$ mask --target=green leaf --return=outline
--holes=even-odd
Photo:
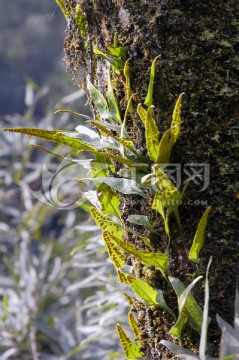
[[[156,296],[157,298],[157,290],[153,289],[150,285],[144,282],[139,279],[135,278],[134,278],[130,280],[130,283],[132,288],[138,296],[142,299],[144,304],[147,306],[157,305]]]
[[[193,296],[190,292],[198,280],[199,281],[203,276],[199,276],[185,289],[184,284],[178,279],[173,277],[169,277],[169,279],[177,296],[178,300],[178,306],[179,312],[178,321],[170,331],[170,333],[176,334],[177,332],[181,335],[182,326],[186,322],[181,323],[181,317],[186,315],[192,328],[200,334],[202,325],[203,314],[201,309]],[[185,314],[183,313],[185,309]]]
[[[121,327],[118,323],[116,327],[120,342],[124,352],[127,360],[137,360],[137,358],[143,356],[143,354],[138,346],[133,342],[130,339],[122,327]]]
[[[170,141],[171,131],[171,129],[168,129],[163,135],[160,141],[157,154],[156,163],[161,164],[166,163],[166,165],[169,161],[172,148],[174,142]]]
[[[142,122],[145,124],[147,113],[147,111],[143,108],[141,104],[138,104],[137,108],[137,112]]]
[[[145,164],[138,164],[128,159],[124,158],[120,156],[105,152],[101,151],[97,151],[92,149],[93,150],[89,149],[85,150],[86,151],[95,154],[95,155],[104,157],[105,159],[109,159],[114,160],[122,164],[124,164],[130,167],[145,167]]]
[[[60,8],[65,17],[65,18],[68,22],[68,20],[69,15],[66,9],[65,3],[64,0],[56,0],[56,2]]]
[[[209,286],[208,277],[210,266],[212,261],[212,257],[210,257],[209,262],[207,266],[206,276],[205,287],[205,297],[204,306],[203,317],[201,334],[200,341],[199,352],[200,360],[206,360],[207,337],[207,335],[209,319],[208,312],[209,314]]]
[[[110,53],[113,57],[117,57],[122,59],[122,60],[126,58],[126,52],[127,52],[126,48],[121,46],[117,47],[107,46],[108,49]]]
[[[118,107],[118,103],[113,91],[111,79],[110,72],[109,70],[108,81],[108,88],[107,97],[109,109],[110,115],[121,124],[122,124],[122,122],[120,112]]]
[[[109,177],[97,177],[93,178],[82,178],[81,181],[93,181],[107,184],[107,185],[121,193],[126,194],[134,194],[139,195],[143,197],[146,197],[144,193],[138,186],[138,185],[135,180],[121,178]]]
[[[127,244],[123,241],[121,239],[118,235],[111,232],[110,236],[111,236],[112,240],[121,248],[125,251],[132,254],[139,260],[148,266],[153,266],[161,271],[164,276],[167,271],[168,273],[168,266],[167,264],[168,256],[167,254],[159,253],[155,253],[144,250],[136,250],[136,248],[131,244]]]
[[[150,74],[150,78],[148,88],[147,96],[146,96],[144,104],[149,107],[152,105],[153,101],[153,91],[155,75],[155,70],[156,62],[160,55],[153,60],[151,67]]]
[[[138,326],[137,322],[134,317],[132,311],[129,311],[128,316],[128,321],[131,328],[133,332],[135,340],[136,340],[138,346],[140,347],[142,346],[140,340],[139,340],[140,338],[140,334],[141,336],[140,330]]]
[[[89,122],[96,126],[100,131],[106,134],[110,137],[112,138],[119,143],[123,145],[123,146],[127,148],[134,153],[137,154],[132,141],[130,140],[126,140],[122,138],[115,136],[111,131],[106,128],[108,127],[103,124],[96,121],[92,121],[90,120]]]
[[[1,130],[5,131],[14,132],[45,139],[59,144],[66,145],[75,150],[83,150],[81,149],[89,150],[93,150],[94,152],[95,148],[94,147],[84,142],[77,138],[68,135],[74,135],[75,137],[75,133],[68,133],[70,132],[65,133],[61,130],[46,130],[34,128],[5,128]]]
[[[195,234],[192,246],[189,253],[189,259],[195,262],[196,263],[198,263],[198,260],[199,254],[203,246],[204,242],[205,231],[207,223],[207,219],[210,211],[211,211],[211,206],[209,206],[205,211],[198,225],[197,230]]]
[[[111,65],[113,70],[118,74],[120,75],[120,70],[124,67],[125,61],[120,58],[121,57],[113,56],[110,54],[105,53],[101,51],[100,51],[97,47],[93,50],[95,54],[100,56],[107,60]]]
[[[153,289],[150,285],[144,282],[139,279],[133,278],[132,280],[132,278],[129,280],[132,288],[138,296],[142,299],[144,304],[147,306],[159,306],[165,310],[169,313],[175,318],[175,316],[168,306],[167,305],[164,298],[162,290],[157,289]]]
[[[94,103],[98,111],[101,118],[104,119],[109,119],[110,115],[108,105],[104,97],[96,87],[92,84],[90,80],[90,76],[88,74],[87,79],[87,88]]]
[[[98,186],[97,191],[98,199],[101,205],[101,210],[104,215],[108,215],[109,214],[121,219],[119,207],[120,203],[120,198],[117,194],[110,186],[105,183],[102,183]]]
[[[180,135],[181,125],[181,112],[182,100],[184,93],[181,93],[180,96],[179,96],[173,111],[171,126],[171,130],[172,140],[173,144],[175,144],[177,140]]]
[[[130,76],[129,60],[130,60],[129,58],[125,63],[124,68],[124,73],[126,84],[125,82],[126,94],[126,99],[129,100],[130,100],[131,96],[131,92],[130,77]],[[130,110],[132,109],[131,107]]]
[[[166,340],[161,340],[160,343],[161,344],[165,346],[176,356],[180,359],[185,360],[200,360],[199,356],[197,355],[193,352],[189,350],[171,342]],[[208,358],[208,360],[212,360],[212,358]]]
[[[144,226],[150,229],[154,229],[152,225],[151,225],[147,216],[143,215],[129,215],[127,219],[127,221],[135,224]]]
[[[158,128],[154,119],[153,118],[153,106],[152,106],[148,108],[145,121],[145,131],[146,145],[148,153],[149,159],[155,162],[157,158],[159,145],[159,136],[160,134]]]
[[[108,166],[105,159],[106,158],[101,155],[96,155],[95,159],[93,160],[91,160],[91,173],[92,177],[109,177]]]

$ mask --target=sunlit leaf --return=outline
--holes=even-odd
[[[75,150],[83,150],[81,149],[89,150],[93,150],[94,152],[94,147],[86,143],[75,137],[72,137],[75,134],[67,132],[67,136],[66,133],[65,135],[63,130],[46,130],[34,128],[5,128],[4,131],[14,132],[45,139],[59,144],[66,145]]]
[[[103,124],[96,121],[92,121],[90,120],[89,122],[96,126],[100,131],[106,134],[113,139],[127,148],[134,153],[136,153],[136,151],[133,145],[133,141],[129,140],[126,140],[122,138],[115,136],[111,131],[106,128],[108,127]]]
[[[111,177],[95,177],[93,178],[82,178],[81,181],[93,181],[107,184],[107,185],[121,193],[126,194],[134,194],[139,195],[143,197],[145,197],[144,193],[139,187],[135,180],[121,178]]]
[[[94,103],[94,104],[98,111],[101,118],[104,119],[108,119],[110,116],[108,105],[104,97],[96,87],[92,84],[90,80],[90,76],[88,74],[87,81],[87,88]]]
[[[155,70],[156,62],[160,55],[153,60],[151,67],[150,74],[150,78],[148,88],[147,96],[146,96],[144,104],[149,107],[152,105],[153,101],[153,91],[155,75]]]
[[[105,183],[102,183],[98,186],[97,191],[98,199],[101,205],[101,210],[104,215],[108,215],[109,214],[114,216],[118,218],[119,219],[121,218],[120,213],[119,207],[120,203],[120,198],[116,192],[110,186]]]
[[[144,164],[138,164],[134,162],[133,161],[122,157],[118,155],[110,154],[112,153],[107,153],[102,151],[90,150],[87,149],[86,151],[97,155],[97,156],[101,156],[105,158],[105,159],[109,159],[114,160],[118,162],[126,165],[130,167],[137,167],[135,166],[142,167],[146,165]]]
[[[133,342],[130,339],[122,327],[121,327],[118,323],[116,327],[120,342],[124,352],[127,360],[137,360],[139,356],[140,357],[144,355],[143,354],[138,346]]]
[[[174,142],[170,141],[171,133],[171,129],[168,129],[163,135],[159,143],[158,151],[156,161],[156,163],[161,164],[170,162],[169,161],[172,147]]]
[[[209,262],[207,266],[206,274],[205,289],[205,295],[204,306],[203,317],[201,334],[200,341],[199,352],[200,360],[206,360],[207,337],[207,335],[209,319],[208,312],[209,314],[209,284],[208,277],[210,266],[212,261],[212,257],[210,257]]]
[[[112,86],[110,72],[109,70],[108,81],[108,88],[107,97],[109,109],[110,115],[121,124],[122,122],[120,112],[118,106],[118,102],[115,96]]]
[[[197,355],[193,352],[189,350],[171,342],[166,340],[161,340],[160,343],[161,344],[165,346],[176,356],[180,359],[183,360],[199,360],[199,356]],[[212,360],[212,358],[208,358],[208,360]]]
[[[125,82],[126,94],[126,98],[128,101],[131,97],[131,92],[130,77],[130,73],[129,60],[131,59],[129,59],[125,62],[124,69]]]
[[[68,19],[69,14],[68,14],[64,0],[56,0],[56,2],[60,8],[66,19],[67,21]]]
[[[147,110],[145,110],[141,104],[138,104],[137,108],[137,112],[142,122],[145,124],[147,114]]]
[[[149,159],[155,162],[157,158],[159,145],[159,136],[160,134],[158,128],[154,119],[153,118],[153,106],[152,106],[148,108],[145,121],[145,133],[146,143]]]
[[[138,326],[137,322],[133,315],[132,311],[129,311],[128,316],[128,318],[129,324],[133,332],[135,340],[136,340],[138,346],[141,347],[141,343],[139,339],[140,339],[140,330]]]
[[[181,317],[187,316],[189,322],[192,328],[200,334],[202,325],[203,314],[201,309],[193,296],[190,292],[198,280],[199,281],[203,276],[199,276],[185,289],[184,284],[178,279],[173,277],[169,277],[169,279],[177,296],[178,300],[178,307],[179,313],[177,322],[170,331],[170,333],[173,333],[176,337],[176,333],[181,334],[182,328],[185,322],[184,319],[182,322]],[[185,315],[184,313],[185,310]]]
[[[164,298],[162,290],[154,289],[148,284],[136,278],[132,278],[131,277],[130,282],[132,288],[138,296],[142,299],[144,304],[147,306],[159,306],[168,312],[175,318],[175,316],[168,306],[167,305]]]
[[[109,174],[108,169],[109,167],[106,162],[105,157],[102,156],[97,154],[94,160],[91,160],[91,173],[92,177],[108,177]]]
[[[153,229],[153,227],[150,223],[148,217],[144,215],[129,215],[127,219],[127,221],[135,224],[144,226],[150,229]]]
[[[211,211],[211,206],[209,206],[205,211],[198,225],[197,230],[195,234],[192,246],[189,253],[189,259],[197,263],[198,261],[199,254],[203,246],[204,242],[205,231],[207,223],[207,219],[210,211]]]
[[[119,237],[111,232],[110,236],[111,236],[112,240],[121,248],[125,251],[132,254],[139,260],[148,266],[153,266],[158,269],[163,273],[163,276],[168,270],[168,264],[167,266],[168,255],[160,253],[155,253],[144,250],[136,250],[136,249],[133,244],[128,244],[123,241],[121,237]]]
[[[91,215],[95,222],[97,226],[98,226],[101,228],[102,232],[106,231],[110,236],[115,234],[115,235],[121,239],[122,237],[123,239],[123,231],[121,227],[117,224],[116,223],[112,223],[112,219],[108,216],[102,214],[100,211],[93,207],[91,207],[90,210]]]
[[[173,144],[176,142],[180,134],[181,128],[181,112],[182,100],[184,93],[182,93],[177,100],[173,112],[171,126],[171,132]]]

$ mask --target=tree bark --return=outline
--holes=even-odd
[[[126,47],[130,64],[136,68],[131,75],[131,86],[135,94],[136,104],[143,102],[147,91],[150,65],[155,57],[160,55],[156,71],[154,94],[155,117],[160,130],[165,131],[170,127],[172,110],[178,95],[184,91],[182,118],[183,122],[183,131],[174,150],[171,162],[183,165],[191,163],[205,163],[210,165],[210,184],[203,192],[193,184],[189,186],[179,210],[182,224],[182,236],[174,229],[170,252],[170,269],[173,275],[188,285],[195,274],[195,268],[187,257],[198,223],[205,208],[205,202],[213,207],[208,223],[204,247],[201,254],[200,271],[204,274],[210,255],[214,256],[210,274],[210,314],[212,321],[209,330],[209,355],[217,355],[220,333],[215,320],[216,313],[229,322],[233,319],[233,306],[236,282],[238,274],[239,237],[238,206],[239,191],[238,187],[239,69],[239,0],[137,0],[64,0],[69,13],[65,42],[66,63],[74,75],[76,83],[85,87],[86,76],[90,73],[91,81],[104,93],[106,89],[107,79],[106,63],[104,59],[94,54],[92,49],[96,46],[105,52],[107,44],[112,44],[116,32],[119,43]],[[144,354],[151,359],[169,358],[169,354],[158,342],[163,339],[170,339],[168,332],[172,325],[172,319],[161,310],[150,310],[135,302],[135,312],[140,328]],[[139,206],[137,196],[122,196],[121,207],[122,216],[125,221],[130,214],[147,215],[158,231],[149,235],[156,249],[166,248],[167,242],[160,216],[151,209],[152,198],[148,193],[148,199]],[[155,288],[160,288],[166,291],[166,298],[173,309],[177,309],[176,297],[165,282],[160,273],[138,264],[138,276]],[[138,120],[136,111],[131,111],[131,117],[127,123],[127,129],[138,149],[145,153],[144,132],[143,126]],[[87,44],[75,22],[75,6],[80,4],[88,23],[87,36]],[[183,340],[183,346],[197,350],[199,339],[198,335],[188,327]],[[116,94],[122,101],[124,92],[123,81],[117,76],[114,80]],[[198,285],[194,293],[200,305],[203,305],[204,293],[202,286]],[[143,245],[138,237],[132,236],[127,241],[134,243],[139,249]],[[125,103],[120,101],[121,110],[125,109]],[[173,218],[170,225],[176,229]]]

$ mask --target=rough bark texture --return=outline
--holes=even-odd
[[[85,77],[89,73],[93,82],[104,92],[106,85],[106,62],[91,51],[95,45],[104,52],[107,44],[112,44],[114,33],[118,34],[119,43],[126,47],[131,65],[136,68],[132,75],[132,88],[136,94],[137,103],[142,102],[146,94],[148,84],[149,70],[153,58],[160,54],[155,82],[154,105],[159,128],[164,131],[169,127],[173,107],[179,94],[185,92],[182,116],[183,122],[183,132],[173,152],[172,162],[181,164],[190,163],[210,163],[210,185],[205,191],[199,192],[194,185],[190,185],[180,209],[181,220],[183,228],[181,237],[175,232],[172,242],[170,266],[173,275],[181,279],[185,284],[189,284],[195,274],[194,265],[188,262],[186,254],[191,245],[196,228],[205,206],[195,203],[189,206],[188,201],[205,201],[213,207],[208,224],[205,245],[201,255],[200,271],[204,274],[209,257],[213,255],[213,263],[210,273],[210,314],[212,320],[209,332],[209,353],[216,356],[220,332],[215,323],[215,316],[217,312],[226,320],[231,322],[233,315],[233,305],[238,268],[239,241],[238,202],[238,162],[239,148],[238,144],[239,92],[239,0],[120,0],[64,0],[71,15],[66,32],[65,46],[67,63],[74,75],[76,83],[85,85]],[[168,331],[172,325],[172,320],[163,311],[146,309],[141,305],[135,302],[135,312],[141,330],[144,353],[151,359],[168,358],[169,353],[158,344],[161,339],[169,339]],[[148,216],[158,230],[158,234],[151,233],[151,240],[156,249],[163,250],[167,242],[160,216],[151,210],[151,198],[149,193],[148,199],[139,206],[135,196],[123,196],[121,208],[124,220],[130,214],[142,214]],[[167,290],[167,300],[173,309],[177,309],[176,298],[159,273],[137,264],[137,275],[155,287]],[[135,111],[132,111],[127,127],[138,149],[145,153],[143,129]],[[74,7],[80,3],[88,23],[87,49],[74,20]],[[188,327],[183,345],[192,349],[197,349],[199,337]],[[114,82],[116,92],[121,100],[124,91],[122,79],[116,75]],[[204,294],[202,288],[199,284],[194,294],[202,306]],[[126,240],[135,243],[139,247],[144,246],[137,238],[132,237]],[[125,109],[125,103],[121,101],[121,110]]]

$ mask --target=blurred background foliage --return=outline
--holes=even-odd
[[[108,276],[115,275],[106,255],[99,230],[89,219],[87,205],[59,210],[53,201],[47,205],[39,201],[39,194],[49,200],[48,191],[43,185],[43,173],[47,172],[49,178],[59,174],[57,183],[52,183],[51,191],[60,195],[64,204],[79,197],[79,184],[72,185],[66,172],[58,171],[62,161],[27,144],[36,144],[35,140],[19,134],[1,133],[0,139],[0,359],[28,360],[123,359],[115,331],[116,322],[126,323],[127,305],[122,295],[98,279],[99,275]],[[53,115],[54,110],[64,107],[86,113],[84,93],[74,86],[71,79],[64,71],[63,39],[65,26],[65,21],[54,0],[20,0],[16,1],[0,0],[0,127],[36,127],[50,129],[74,129],[79,123],[79,119],[66,114]],[[71,164],[70,174],[76,174],[81,171],[77,164]],[[58,152],[65,155],[67,148],[57,148]],[[77,250],[72,257],[70,253],[76,246]],[[51,150],[56,150],[52,144]]]

